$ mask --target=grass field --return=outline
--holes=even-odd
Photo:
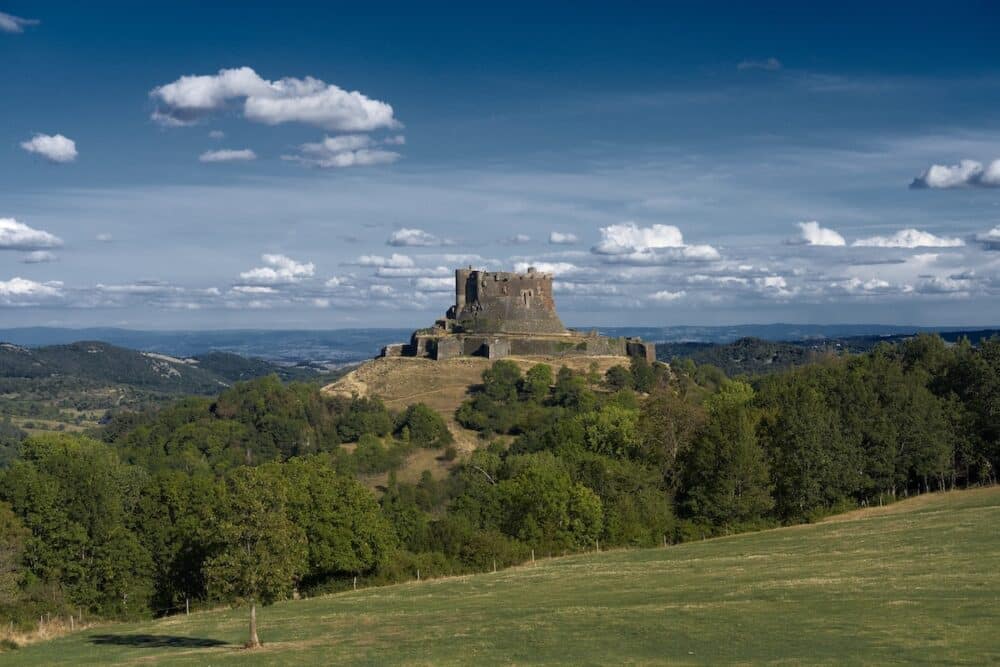
[[[252,653],[239,648],[245,634],[245,609],[208,612],[142,623],[107,625],[0,655],[0,664],[53,665],[132,663],[201,664],[649,664],[656,663],[913,664],[980,664],[1000,662],[1000,488],[919,497],[889,507],[855,512],[824,523],[760,532],[666,548],[572,556],[489,574],[414,583],[275,605],[260,613],[263,649]]]

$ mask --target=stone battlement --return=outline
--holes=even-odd
[[[445,359],[463,356],[480,356],[497,359],[512,355],[523,356],[640,356],[655,362],[655,346],[635,338],[609,338],[592,333],[584,334],[566,329],[556,312],[553,294],[553,275],[530,268],[524,273],[482,271],[469,268],[456,270],[455,303],[448,310],[445,318],[437,321],[433,327],[414,331],[409,343],[391,345],[382,349],[382,356],[412,356]]]

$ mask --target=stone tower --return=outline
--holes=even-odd
[[[456,288],[455,305],[448,311],[448,319],[454,321],[454,331],[468,333],[551,334],[562,334],[567,332],[556,312],[553,296],[553,274],[539,272],[530,267],[525,273],[491,272],[468,269],[456,269]]]

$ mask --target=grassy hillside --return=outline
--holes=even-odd
[[[981,664],[1000,661],[1000,530],[1000,488],[921,496],[889,507],[855,512],[827,522],[662,548],[556,558],[498,573],[414,583],[274,605],[261,613],[262,650],[250,653],[238,648],[245,637],[245,609],[207,612],[143,623],[107,625],[0,655],[0,664],[63,665],[153,662],[160,664],[580,664],[655,663],[704,664],[776,662],[796,664]]]
[[[455,421],[455,411],[482,380],[482,373],[493,364],[492,360],[481,357],[462,357],[441,361],[419,358],[396,357],[392,358],[377,358],[367,361],[322,389],[328,394],[349,397],[353,395],[368,397],[378,396],[391,410],[401,411],[413,403],[423,403],[442,416],[454,438],[456,449],[466,455],[482,444],[476,432],[464,428]],[[540,362],[550,365],[554,371],[565,365],[577,371],[587,371],[592,363],[596,365],[601,378],[612,365],[627,363],[622,357],[580,357],[552,358],[538,356],[528,358],[510,357],[523,371]],[[443,478],[453,464],[442,459],[439,450],[420,449],[409,456],[398,476],[401,481],[416,482],[423,470],[428,470],[437,478]],[[373,486],[384,485],[388,475],[384,474],[367,476],[366,481]]]

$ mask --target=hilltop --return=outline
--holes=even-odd
[[[494,362],[483,357],[461,357],[445,360],[410,357],[380,358],[367,361],[324,388],[324,393],[340,396],[379,397],[390,410],[399,411],[414,403],[423,403],[442,416],[455,439],[456,450],[467,454],[479,446],[478,433],[461,427],[455,419],[455,411],[480,383],[483,371],[489,368]],[[508,357],[524,371],[539,363],[549,364],[554,371],[564,365],[576,371],[588,371],[593,362],[602,378],[609,367],[619,364],[627,364],[627,359],[612,356],[578,357],[533,357]],[[403,480],[415,479],[424,469],[429,470],[437,477],[442,477],[452,465],[440,459],[440,452],[433,450],[422,450],[412,454],[401,476]],[[381,475],[375,482],[382,482]]]
[[[823,664],[989,663],[1000,660],[997,600],[1000,595],[1000,531],[985,529],[1000,520],[1000,487],[920,496],[891,506],[853,512],[837,520],[660,548],[571,556],[491,573],[403,584],[277,604],[261,612],[262,650],[252,653],[239,649],[245,635],[245,609],[221,610],[140,623],[105,625],[1,655],[0,663],[26,665],[113,664],[147,662],[162,664],[584,664],[659,663],[704,664],[760,663]]]

